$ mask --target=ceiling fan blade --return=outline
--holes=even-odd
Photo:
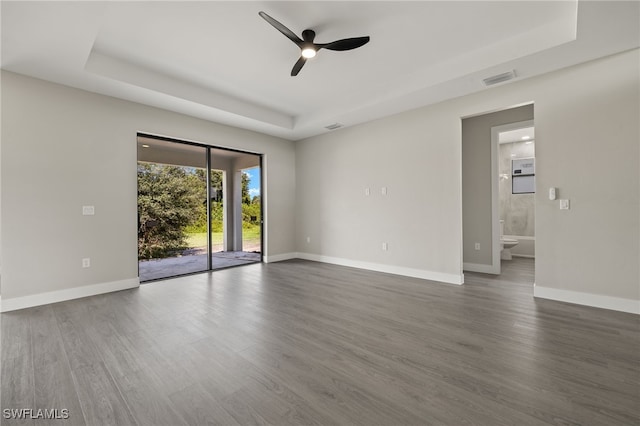
[[[260,10],[259,15],[275,28],[292,41],[299,46],[304,42],[298,36],[285,26],[281,23],[264,12]]]
[[[306,58],[305,58],[301,56],[297,62],[295,64],[291,72],[291,76],[297,76],[300,71],[306,62]]]
[[[318,44],[316,45],[318,49],[322,48],[330,50],[339,51],[344,51],[354,49],[362,46],[370,41],[369,35],[364,37],[360,37],[344,39],[325,44]]]

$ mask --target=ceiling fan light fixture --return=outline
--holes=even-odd
[[[317,52],[316,51],[315,49],[310,47],[307,47],[303,49],[302,50],[301,54],[304,58],[309,59],[315,57]]]
[[[336,51],[345,51],[354,49],[362,46],[370,41],[370,37],[368,36],[343,39],[334,41],[330,43],[313,43],[316,35],[314,31],[310,29],[305,29],[302,33],[302,38],[299,37],[288,28],[281,23],[261,10],[258,15],[294,43],[301,51],[301,56],[295,64],[291,71],[291,76],[297,76],[307,60],[313,58],[320,49],[324,49]]]

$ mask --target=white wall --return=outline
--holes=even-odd
[[[609,296],[611,305],[631,307],[640,314],[640,262],[640,208],[640,58],[637,50],[545,77],[546,91],[540,102],[536,102],[536,130],[537,186],[542,189],[536,195],[536,273],[537,295],[574,300],[585,294],[585,304],[590,294]],[[560,212],[558,202],[548,201],[545,188],[559,187],[559,198],[571,200],[571,210]],[[577,294],[546,291],[546,288],[563,290]],[[633,306],[619,299],[636,300]]]
[[[3,310],[31,303],[45,303],[54,299],[137,284],[136,136],[139,131],[265,154],[266,258],[294,251],[295,156],[293,143],[273,137],[222,125],[2,71],[2,160],[1,169],[2,225],[2,298]],[[95,205],[96,216],[81,216],[81,205]],[[85,257],[91,257],[91,268],[81,269],[81,260]]]
[[[460,120],[440,106],[413,111],[298,142],[296,146],[297,182],[297,246],[303,257],[457,283],[461,283],[461,241]],[[381,249],[383,241],[388,243],[388,252]],[[387,195],[381,195],[382,187],[387,187]],[[364,195],[368,186],[372,195]]]
[[[571,211],[559,211],[557,201],[550,202],[542,189],[536,196],[536,296],[588,304],[627,311],[640,312],[640,274],[639,267],[640,203],[639,54],[635,50],[524,81],[514,82],[460,98],[301,141],[296,146],[297,202],[296,244],[303,257],[390,270],[424,271],[422,275],[453,277],[461,275],[461,118],[535,102],[537,182],[539,188],[558,187],[562,198],[572,199]],[[388,185],[390,195],[382,197],[379,188]],[[381,251],[382,241],[389,242],[389,252]],[[364,196],[364,187],[370,187],[373,195]]]

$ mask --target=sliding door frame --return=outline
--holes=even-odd
[[[206,186],[207,198],[206,202],[207,216],[207,269],[203,271],[192,272],[174,275],[168,277],[146,280],[144,282],[151,282],[171,278],[211,272],[213,270],[212,259],[211,211],[211,198],[212,194],[211,177],[212,164],[211,155],[211,150],[221,150],[256,156],[258,157],[260,170],[260,216],[259,220],[260,226],[260,263],[264,262],[264,250],[265,238],[264,233],[265,225],[264,202],[264,171],[263,164],[264,154],[239,149],[217,146],[191,141],[164,136],[141,132],[138,132],[136,138],[145,138],[205,148],[206,158]],[[140,274],[138,265],[138,276]]]

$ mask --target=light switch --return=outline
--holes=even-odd
[[[370,188],[366,187],[368,188],[365,188],[365,196],[369,196],[370,194]]]
[[[561,199],[560,201],[559,199],[560,205],[560,209],[563,210],[569,210],[570,208],[570,201],[567,199]]]
[[[382,187],[381,190],[381,195],[387,195],[387,187]]]
[[[95,215],[95,207],[93,206],[82,206],[82,214],[85,215]]]

